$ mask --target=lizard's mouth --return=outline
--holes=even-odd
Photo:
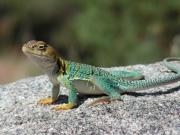
[[[31,49],[26,48],[28,47],[23,46],[22,49],[23,53],[26,55],[33,55],[39,57],[37,56],[47,57],[45,56],[40,52],[35,51],[31,51]],[[35,54],[35,52],[36,52],[36,53]]]
[[[45,50],[41,50],[29,48],[25,46],[23,46],[22,49],[23,53],[26,55],[31,57],[31,55],[35,57],[49,59],[56,59],[57,57],[57,55],[55,51],[50,47],[46,48]]]
[[[49,58],[50,57],[40,54],[41,55],[33,53],[28,51],[24,51],[23,49],[24,54],[29,57],[36,57],[40,59],[43,58],[41,59],[45,58]]]
[[[23,53],[28,57],[31,58],[32,57],[34,59],[53,59],[47,55],[44,55],[43,52],[35,50],[30,50],[32,49],[25,47],[27,46],[23,46],[22,49]]]

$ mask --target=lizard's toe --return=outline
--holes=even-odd
[[[61,104],[57,106],[52,108],[52,110],[58,111],[62,110],[66,110],[71,109],[75,107],[75,104],[71,103],[66,103],[68,104]]]
[[[46,98],[44,98],[38,101],[38,104],[43,105],[49,105],[54,103],[54,100],[50,97]]]

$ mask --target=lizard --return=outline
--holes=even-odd
[[[143,77],[140,73],[131,71],[120,71],[118,75],[116,75],[117,71],[111,72],[105,70],[101,68],[86,64],[83,64],[66,60],[61,58],[53,47],[47,43],[42,41],[31,40],[27,42],[22,46],[22,50],[24,54],[31,59],[40,66],[40,68],[44,70],[47,75],[48,75],[49,79],[53,85],[52,89],[52,93],[51,97],[44,98],[38,101],[38,104],[45,105],[49,105],[54,103],[57,101],[60,94],[60,84],[67,88],[69,92],[68,99],[68,103],[59,104],[51,109],[58,110],[64,110],[71,109],[77,106],[77,98],[78,94],[90,94],[95,95],[104,94],[109,97],[104,99],[97,102],[105,101],[109,102],[115,100],[121,100],[121,94],[125,92],[129,92],[141,90],[157,86],[162,85],[168,84],[180,80],[180,73],[178,69],[171,64],[169,64],[170,59],[164,59],[164,63],[166,67],[177,73],[173,75],[149,79],[137,80]],[[129,80],[125,78],[130,76],[131,77],[137,76],[135,80]]]

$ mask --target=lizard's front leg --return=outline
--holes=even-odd
[[[69,92],[68,103],[61,104],[56,106],[57,107],[52,108],[52,109],[57,111],[60,110],[66,110],[71,109],[75,107],[77,103],[76,102],[77,98],[77,94],[75,89],[70,89]]]
[[[77,104],[77,91],[75,87],[73,86],[71,81],[65,78],[63,78],[60,80],[63,85],[69,90],[68,103],[61,104],[56,106],[57,107],[52,108],[52,109],[57,111],[60,110],[66,110],[74,108]]]
[[[52,92],[52,96],[50,97],[44,98],[39,100],[38,103],[39,104],[43,105],[47,105],[52,104],[57,101],[58,98],[60,85],[58,84],[53,84]]]

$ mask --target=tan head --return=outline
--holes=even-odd
[[[54,59],[56,56],[57,58],[57,54],[55,50],[55,49],[46,43],[42,41],[30,40],[32,41],[29,41],[23,45],[22,50],[25,54],[29,54],[37,56],[46,57]]]
[[[41,67],[46,70],[49,70],[49,68],[52,68],[56,63],[58,59],[58,56],[54,48],[49,45],[46,43],[42,41],[30,40],[32,41],[29,41],[23,45],[22,50],[24,53],[26,55],[35,62]]]

